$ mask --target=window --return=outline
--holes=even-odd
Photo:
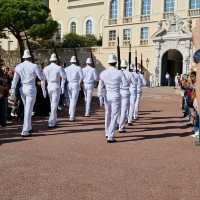
[[[150,15],[151,7],[151,0],[142,0],[142,13],[141,11],[142,15],[146,16]]]
[[[123,40],[128,41],[132,40],[131,39],[131,29],[124,29],[123,32]]]
[[[118,0],[112,0],[110,6],[110,18],[112,19],[116,19],[118,15]]]
[[[70,27],[70,32],[72,33],[76,33],[76,22],[71,22]]]
[[[164,7],[164,12],[167,13],[173,13],[175,8],[175,0],[165,0]]]
[[[200,0],[190,0],[190,9],[200,9]]]
[[[109,41],[115,41],[116,39],[116,31],[115,30],[111,30],[110,32],[109,30]]]
[[[90,19],[86,21],[86,35],[88,35],[92,34],[92,19],[91,21]]]
[[[124,17],[131,17],[132,15],[132,0],[125,0],[124,3]]]
[[[149,28],[148,27],[145,27],[141,28],[141,36],[140,40],[141,42],[140,41],[141,45],[143,45],[148,44],[149,30]]]

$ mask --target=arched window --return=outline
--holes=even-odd
[[[124,17],[131,17],[132,15],[132,0],[125,0],[124,3]]]
[[[92,34],[92,20],[90,19],[89,18],[86,22],[86,35],[88,35]]]
[[[70,27],[70,32],[72,33],[76,33],[76,22],[71,22]]]
[[[142,15],[146,16],[150,15],[151,7],[151,0],[142,0]]]
[[[111,0],[110,9],[110,18],[112,19],[116,19],[118,15],[118,0]]]
[[[173,13],[175,8],[175,0],[165,0],[164,5],[164,12],[167,13]]]
[[[190,8],[191,9],[200,9],[200,0],[190,0],[190,6],[189,4]]]

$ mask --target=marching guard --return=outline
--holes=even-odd
[[[55,53],[51,55],[50,60],[51,64],[45,67],[43,71],[44,73],[45,79],[46,79],[48,84],[47,88],[50,100],[51,107],[51,111],[48,123],[48,127],[51,128],[55,128],[57,123],[57,111],[61,93],[64,94],[65,86],[66,75],[64,70],[63,70],[61,66],[59,66],[56,64],[57,60],[57,57]]]
[[[143,88],[144,87],[146,86],[146,81],[144,77],[144,76],[141,71],[138,71],[138,81],[136,93],[136,97],[135,106],[134,110],[133,119],[136,120],[138,119],[139,109],[140,101],[142,96]]]
[[[97,81],[97,77],[96,70],[92,67],[93,63],[91,58],[87,58],[86,63],[87,64],[86,67],[84,67],[82,71],[83,71],[83,85],[85,100],[85,117],[89,117],[90,115],[91,103],[92,99],[92,95],[94,87],[95,81]]]
[[[43,93],[43,96],[46,98],[45,84],[44,77],[42,72],[37,65],[32,63],[31,60],[31,56],[29,50],[25,50],[23,56],[24,62],[16,66],[15,71],[14,77],[12,82],[11,91],[11,97],[15,98],[16,94],[16,89],[18,81],[21,80],[21,85],[20,92],[21,96],[24,106],[24,122],[22,131],[21,135],[22,137],[26,137],[31,136],[32,132],[32,116],[33,108],[35,103],[37,90],[36,89],[36,77],[38,77],[41,81],[41,85]]]
[[[128,62],[126,60],[122,59],[121,64],[122,71],[124,74],[127,81],[127,85],[123,85],[121,84],[120,92],[121,96],[121,105],[119,121],[119,133],[124,133],[126,132],[125,128],[126,120],[127,122],[128,115],[130,104],[130,86],[135,84],[135,78],[133,74],[127,69],[128,65]]]
[[[75,121],[75,115],[76,107],[80,90],[80,85],[83,79],[83,75],[81,67],[77,65],[77,61],[75,56],[72,56],[71,61],[70,59],[71,65],[65,68],[66,75],[67,79],[67,87],[70,104],[69,102],[69,116],[70,116],[69,120],[71,121]]]
[[[119,114],[121,101],[120,90],[121,85],[127,85],[127,82],[125,77],[122,71],[116,69],[117,59],[117,57],[113,54],[111,54],[108,60],[109,68],[104,70],[100,75],[100,80],[98,90],[99,88],[99,94],[101,94],[101,90],[105,88],[106,92],[105,101],[105,130],[107,141],[108,143],[112,143],[117,141],[114,139],[115,128]]]
[[[130,105],[129,109],[128,124],[130,126],[132,126],[133,119],[135,107],[135,104],[137,96],[137,88],[139,80],[139,77],[137,73],[136,72],[136,68],[135,70],[133,63],[130,68],[131,69],[131,73],[133,76],[135,81],[130,84],[130,89],[129,87],[130,93]]]

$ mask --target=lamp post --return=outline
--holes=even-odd
[[[186,63],[186,73],[188,76],[189,68],[189,63],[190,61],[188,57],[187,57],[185,61]]]
[[[148,57],[146,60],[147,71],[148,71],[149,63],[150,61]]]

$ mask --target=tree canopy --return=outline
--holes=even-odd
[[[50,12],[49,8],[45,5],[43,0],[1,0],[0,3],[0,36],[3,30],[7,29],[15,36],[19,43],[21,54],[23,53],[24,47],[23,43],[24,37],[23,39],[24,32],[29,38],[36,39],[50,39],[56,31],[58,26],[58,24],[56,21],[52,20],[50,16]]]

